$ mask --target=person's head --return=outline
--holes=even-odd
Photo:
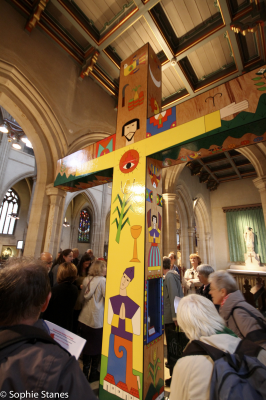
[[[57,282],[59,283],[68,282],[73,283],[77,277],[77,269],[75,265],[70,262],[67,262],[60,264],[58,269],[57,276]]]
[[[171,267],[171,261],[169,257],[164,256],[163,259],[163,273],[166,274]]]
[[[194,253],[192,254],[190,254],[190,260],[192,267],[196,270],[199,264],[200,265],[201,263],[201,258],[197,255],[199,254]]]
[[[93,256],[93,252],[92,249],[88,249],[86,253],[91,256]]]
[[[10,258],[0,270],[0,326],[5,326],[21,324],[33,324],[38,320],[40,313],[46,310],[50,299],[51,293],[50,281],[47,268],[41,260],[32,259],[23,257],[24,258]]]
[[[168,256],[169,257],[171,262],[171,266],[175,265],[177,257],[176,256],[174,252],[170,252]]]
[[[73,250],[72,248],[73,256],[74,259],[79,257],[79,252],[78,248],[74,248]]]
[[[90,276],[106,276],[106,272],[107,268],[106,266],[106,262],[101,260],[97,260],[96,259],[90,268],[89,273]]]
[[[53,262],[53,258],[51,254],[48,252],[43,252],[45,253],[41,253],[40,258],[40,259],[48,269],[48,271],[50,270]]]
[[[62,251],[58,259],[57,260],[57,264],[62,264],[66,262],[67,263],[71,263],[73,259],[73,253],[72,249],[66,249]]]
[[[125,136],[128,141],[131,141],[134,136],[136,131],[138,130],[140,126],[139,119],[133,119],[124,124],[124,125],[122,129],[122,136]]]
[[[152,223],[155,224],[157,223],[157,216],[156,215],[152,215]]]
[[[88,273],[88,270],[91,264],[91,258],[89,254],[85,253],[80,260],[77,267],[79,276],[83,276],[84,275],[84,271],[87,271]]]
[[[214,272],[214,270],[210,265],[206,264],[202,264],[197,267],[198,276],[199,280],[203,285],[207,285],[208,283],[208,278],[210,274]]]
[[[122,276],[120,284],[120,289],[126,289],[126,288],[133,279],[134,277],[134,268],[136,267],[128,267],[130,268],[126,268]]]
[[[231,274],[224,270],[220,270],[210,274],[208,281],[210,282],[210,293],[212,297],[214,305],[215,304],[220,305],[228,294],[232,293],[238,290],[237,284],[235,280]]]
[[[214,335],[217,331],[221,331],[224,329],[225,323],[218,313],[213,303],[208,299],[204,297],[197,294],[191,294],[181,299],[178,306],[177,311],[177,319],[178,325],[182,328],[189,340],[199,340],[201,336],[209,336]]]

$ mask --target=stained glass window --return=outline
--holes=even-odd
[[[89,212],[85,209],[80,211],[80,216],[78,232],[78,242],[85,243],[89,243],[90,239],[90,226],[91,224]]]
[[[13,189],[9,189],[6,193],[4,197],[3,201],[0,207],[0,234],[8,234],[12,235],[14,232],[15,227],[16,223],[16,219],[10,217],[9,215],[12,213],[18,215],[19,209],[19,199],[17,194]]]

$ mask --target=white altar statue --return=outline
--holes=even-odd
[[[254,236],[253,229],[247,226],[246,225],[244,235],[244,239],[246,243],[247,251],[249,253],[254,252]]]

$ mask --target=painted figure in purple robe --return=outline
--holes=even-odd
[[[152,218],[151,215],[151,210],[149,210],[147,214],[147,220],[149,235],[149,242],[151,242],[151,245],[148,256],[148,268],[156,267],[160,267],[161,265],[161,258],[160,251],[158,245],[160,243],[161,233],[161,228],[162,220],[161,215],[158,211],[158,228],[156,227],[157,223],[157,219],[156,215],[152,215]]]
[[[132,396],[139,398],[140,381],[139,376],[133,374],[133,353],[132,349],[133,345],[133,335],[140,335],[141,331],[141,313],[140,306],[137,304],[127,296],[127,287],[134,278],[134,267],[129,267],[124,272],[120,284],[120,294],[109,299],[108,310],[108,322],[111,326],[111,331],[109,343],[109,348],[107,374],[104,380],[115,386],[120,390],[127,393]]]

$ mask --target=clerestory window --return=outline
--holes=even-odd
[[[14,232],[16,224],[16,219],[11,217],[10,214],[14,217],[18,216],[19,210],[19,198],[17,194],[13,189],[9,189],[6,193],[2,202],[0,209],[0,234],[8,234],[12,235]]]

